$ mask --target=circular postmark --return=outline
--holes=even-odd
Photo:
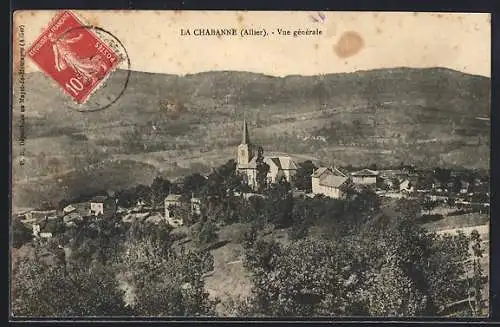
[[[118,55],[120,61],[113,70],[109,71],[103,76],[100,79],[97,86],[89,96],[85,102],[80,104],[75,102],[71,102],[70,107],[75,110],[81,112],[94,112],[103,110],[109,108],[121,98],[127,89],[131,73],[131,63],[130,58],[126,49],[122,42],[112,33],[100,27],[92,25],[84,25],[75,27],[68,29],[58,36],[57,39],[63,38],[70,33],[84,29],[91,31],[98,36],[100,41],[104,43]]]

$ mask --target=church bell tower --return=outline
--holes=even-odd
[[[248,164],[253,157],[253,147],[251,143],[250,142],[248,130],[246,120],[244,120],[243,125],[243,130],[242,141],[240,145],[238,146],[237,163],[237,168],[244,168],[248,167]]]

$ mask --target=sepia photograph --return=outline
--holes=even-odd
[[[457,318],[489,316],[490,173],[491,21],[487,13],[270,11],[24,10],[14,12],[12,47],[10,266],[10,318],[24,320],[43,318],[226,317],[246,318],[323,317]]]

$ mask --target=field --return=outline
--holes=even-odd
[[[90,113],[78,113],[69,99],[41,73],[27,74],[25,83],[27,91],[25,121],[25,146],[21,147],[18,141],[13,142],[13,207],[35,207],[40,205],[40,192],[60,197],[79,193],[82,188],[81,181],[93,178],[87,171],[96,163],[110,167],[92,173],[103,179],[102,188],[130,186],[151,181],[158,173],[171,180],[194,171],[205,172],[235,156],[235,149],[241,138],[241,123],[244,118],[248,120],[252,142],[263,146],[265,152],[279,152],[298,156],[300,160],[311,159],[328,164],[360,166],[375,163],[380,166],[404,163],[422,166],[458,166],[476,168],[489,168],[489,79],[444,69],[414,69],[400,68],[311,77],[299,76],[275,77],[243,72],[209,72],[185,76],[132,72],[128,89],[112,109]],[[21,134],[19,108],[13,107],[12,137],[16,141]],[[124,71],[116,71],[108,81],[107,88],[114,89],[113,81],[122,77]],[[23,150],[26,162],[21,168],[18,163]],[[104,94],[96,93],[93,99],[98,102]],[[120,165],[119,161],[136,163]],[[75,177],[80,171],[83,176]]]

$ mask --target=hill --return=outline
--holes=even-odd
[[[123,96],[111,107],[102,111],[83,113],[76,111],[76,105],[41,73],[26,74],[25,165],[21,168],[16,163],[21,149],[17,141],[13,143],[14,205],[31,205],[33,194],[52,194],[46,189],[60,189],[61,182],[79,180],[73,175],[101,160],[122,172],[110,173],[105,178],[110,184],[129,185],[151,181],[156,173],[171,178],[193,170],[204,171],[233,157],[234,146],[239,143],[242,118],[249,120],[252,141],[263,146],[265,151],[273,151],[313,157],[327,163],[360,165],[374,163],[380,166],[403,162],[423,166],[457,166],[475,168],[489,168],[490,100],[490,79],[441,68],[421,69],[397,68],[328,75],[275,77],[245,72],[208,72],[183,76],[137,72],[133,71]],[[118,94],[126,71],[116,71],[102,88],[91,99],[92,103],[105,103],[111,94]],[[14,104],[13,119],[13,139],[19,136],[19,109]],[[137,160],[137,165],[116,165],[113,160]],[[33,179],[46,177],[42,193]],[[69,182],[61,186],[66,190],[81,189]],[[153,165],[154,169],[142,170],[142,164]],[[16,192],[16,188],[29,189],[30,193]],[[86,171],[85,178],[97,176]]]

